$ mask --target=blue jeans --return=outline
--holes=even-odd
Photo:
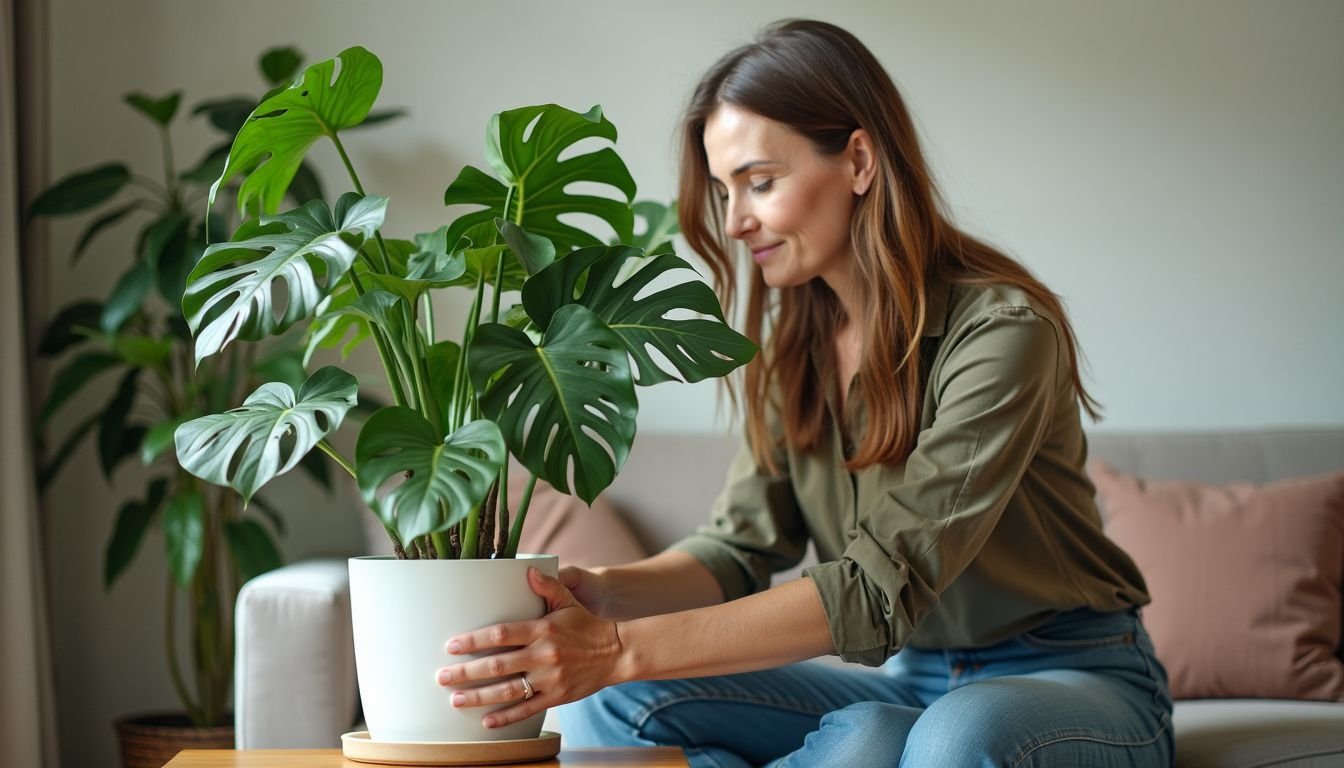
[[[737,768],[760,765],[781,768],[921,766],[1009,766],[1170,767],[1174,749],[1167,679],[1135,610],[1103,614],[1085,609],[1059,614],[1035,630],[985,648],[929,650],[906,648],[888,661],[880,675],[810,662],[752,673],[680,680],[642,681],[614,686],[559,709],[566,746],[677,746],[684,749],[692,767]]]

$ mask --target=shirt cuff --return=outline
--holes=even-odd
[[[908,617],[911,611],[909,568],[905,563],[895,560],[868,538],[861,536],[852,542],[840,559],[811,566],[803,570],[802,575],[812,580],[818,591],[837,655],[847,662],[879,666],[898,651],[913,633],[914,628]]]
[[[670,546],[667,550],[684,552],[694,557],[709,570],[719,583],[724,593],[726,602],[752,594],[758,590],[754,586],[754,579],[750,578],[746,567],[740,560],[734,547],[722,541],[703,535],[693,534]]]

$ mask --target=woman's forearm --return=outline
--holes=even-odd
[[[605,600],[600,610],[602,617],[614,620],[625,620],[704,607],[724,602],[724,592],[713,574],[693,556],[679,551],[666,551],[628,565],[593,569],[603,579]]]
[[[621,681],[681,678],[747,672],[789,664],[835,651],[819,594],[810,579],[801,578],[754,595],[723,604],[617,622],[617,630],[622,648],[617,674]]]

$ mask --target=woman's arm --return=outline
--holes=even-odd
[[[711,571],[688,553],[669,550],[633,563],[584,571],[576,568],[563,569],[559,578],[574,594],[579,601],[600,617],[615,620],[626,620],[716,605],[725,602],[723,590]]]
[[[600,619],[584,607],[560,582],[530,568],[529,580],[533,590],[547,601],[547,614],[539,620],[497,625],[449,639],[448,654],[474,654],[516,647],[438,670],[438,683],[456,688],[451,701],[459,707],[514,705],[491,712],[482,719],[486,727],[499,727],[531,716],[547,708],[580,699],[610,685],[635,680],[701,676],[751,671],[798,661],[834,651],[819,595],[809,579],[800,579],[733,602],[619,622]],[[523,675],[536,694],[524,700]],[[501,677],[501,682],[480,684]]]

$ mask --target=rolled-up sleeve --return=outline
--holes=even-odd
[[[691,554],[709,569],[721,585],[728,601],[768,589],[772,573],[797,566],[806,550],[807,534],[787,470],[787,458],[781,450],[774,458],[781,468],[780,474],[772,475],[759,468],[745,439],[730,466],[725,484],[712,508],[711,522],[669,548]]]
[[[951,344],[927,384],[933,389],[934,417],[907,458],[903,476],[891,471],[890,486],[857,514],[857,529],[840,558],[803,570],[819,591],[837,653],[847,661],[877,666],[903,647],[924,616],[937,606],[941,592],[967,567],[984,545],[1046,434],[1059,385],[1060,339],[1053,322],[1025,307],[1000,307],[989,311],[944,344]]]

